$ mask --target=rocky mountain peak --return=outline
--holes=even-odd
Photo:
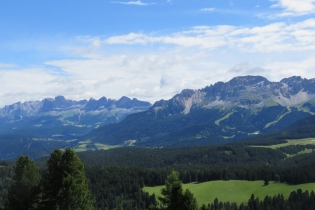
[[[314,79],[309,79],[303,78],[299,76],[293,76],[291,77],[282,79],[280,82],[282,85],[281,90],[282,94],[287,96],[287,97],[298,94],[299,92],[303,92],[309,95],[314,95],[315,93]]]
[[[303,80],[308,80],[306,79],[302,79],[302,77],[300,76],[293,76],[291,77],[282,79],[280,82],[283,83],[290,85],[303,82]]]
[[[134,107],[149,107],[152,105],[148,102],[140,101],[136,99],[131,99],[124,96],[117,101],[113,99],[107,99],[106,97],[102,97],[98,100],[90,97],[89,101],[85,100],[76,101],[67,99],[63,96],[57,96],[54,98],[46,98],[41,101],[37,101],[23,102],[25,103],[18,102],[11,105],[7,105],[0,109],[0,116],[15,115],[23,115],[21,116],[33,115],[42,112],[60,111],[64,111],[72,109],[82,109],[86,111],[100,110],[105,109],[112,109],[116,107],[128,109]]]
[[[129,98],[125,96],[123,96],[117,101],[116,105],[117,103],[117,107],[122,107],[127,104],[131,102],[132,100]]]
[[[260,76],[240,76],[234,78],[227,82],[218,82],[213,85],[208,86],[200,90],[192,90],[186,89],[169,100],[162,100],[155,103],[151,109],[157,111],[165,116],[178,113],[187,114],[192,110],[202,108],[209,108],[217,106],[227,107],[234,106],[249,109],[260,109],[265,106],[271,106],[269,104],[287,106],[292,106],[315,98],[315,79],[308,80],[297,76],[284,79],[279,82],[271,82],[264,77]],[[160,111],[162,110],[169,110],[167,111]]]
[[[182,90],[180,94],[182,97],[189,98],[195,93],[195,91],[190,89],[186,89]]]
[[[55,99],[56,102],[63,102],[67,101],[64,96],[56,96]]]
[[[1,109],[0,110],[0,116],[3,117],[7,118],[10,120],[19,120],[25,118],[23,117],[28,117],[38,112],[41,107],[41,102],[39,101],[32,101],[28,102],[23,102],[25,103],[18,102],[11,105],[7,105]]]
[[[75,101],[65,99],[65,97],[63,96],[58,96],[53,99],[49,98],[47,98],[42,101],[43,103],[42,107],[40,111],[42,112],[57,111],[63,109],[67,109],[78,103]]]
[[[245,86],[252,85],[263,82],[269,83],[269,81],[265,78],[261,76],[237,76],[239,77],[235,77],[228,82],[229,85],[234,86]]]
[[[120,98],[115,104],[117,108],[128,108],[126,109],[133,107],[137,107],[135,106],[141,107],[150,106],[151,104],[147,102],[141,101],[137,100],[139,99],[133,98],[132,100],[129,98],[125,96],[124,96]]]

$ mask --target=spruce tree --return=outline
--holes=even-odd
[[[66,149],[64,153],[60,150],[56,150],[52,153],[50,158],[47,162],[48,170],[44,176],[42,180],[43,186],[43,208],[46,209],[58,210],[56,209],[68,210],[72,209],[79,210],[88,210],[93,209],[93,205],[94,201],[91,197],[91,193],[88,187],[88,181],[85,174],[84,170],[84,166],[74,151],[70,149]]]
[[[165,188],[162,188],[161,193],[164,197],[159,197],[159,199],[161,203],[160,209],[175,210],[194,210],[198,209],[197,203],[195,198],[194,198],[192,193],[187,189],[186,189],[185,193],[183,193],[182,184],[179,178],[179,176],[177,172],[173,171],[172,172],[167,178],[165,184]]]
[[[22,156],[18,158],[18,159],[14,168],[14,175],[11,181],[10,186],[8,190],[8,198],[6,204],[6,210],[22,210],[35,209],[37,206],[37,196],[39,193],[39,189],[40,175],[38,169],[32,161],[26,156]]]

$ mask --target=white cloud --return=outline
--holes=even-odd
[[[41,66],[23,68],[9,64],[0,64],[0,106],[20,101],[37,100],[58,95],[77,100],[82,99],[106,97],[117,99],[123,95],[153,102],[162,99],[168,99],[185,88],[198,89],[219,81],[227,81],[236,76],[253,74],[264,76],[273,81],[278,81],[283,78],[294,75],[300,75],[307,78],[315,77],[315,19],[308,19],[303,21],[294,23],[276,22],[262,26],[248,27],[227,25],[209,26],[197,26],[187,30],[169,34],[160,34],[132,33],[109,37],[77,37],[77,46],[63,46],[58,48],[73,53],[75,58],[69,59],[51,60],[46,62]],[[62,70],[62,74],[58,74],[54,69]],[[115,54],[111,54],[111,49],[115,50]]]
[[[0,61],[0,68],[13,68],[16,66],[13,64],[9,64],[1,63]]]
[[[151,5],[156,3],[145,3],[139,0],[138,1],[134,1],[122,2],[118,1],[120,2],[114,1],[110,2],[113,3],[122,4],[129,5],[135,5],[142,6],[146,6]]]
[[[227,47],[249,52],[275,52],[292,51],[315,50],[315,35],[315,19],[309,19],[301,22],[295,23],[276,22],[265,26],[253,27],[241,27],[221,25],[213,27],[203,26],[195,27],[187,31],[183,31],[168,35],[158,36],[147,35],[142,33],[131,33],[126,35],[114,36],[102,41],[105,44],[143,45],[154,44],[162,44],[175,45],[183,47],[196,47],[203,49],[213,50],[222,47]]]
[[[282,8],[284,11],[278,14],[272,16],[275,17],[295,16],[297,16],[309,14],[314,14],[315,12],[315,0],[269,0],[276,3],[272,4],[271,8]]]
[[[61,93],[54,89],[60,85],[55,85],[48,83],[58,77],[53,75],[46,69],[38,67],[34,67],[32,68],[23,69],[5,70],[0,70],[0,82],[1,86],[0,95],[1,101],[0,105],[8,104],[19,101],[32,100],[38,100],[45,96],[53,96]]]
[[[98,80],[94,85],[94,86],[96,89],[101,87],[105,85],[109,85],[108,84],[116,82],[116,81],[124,78],[119,77],[108,77],[110,78],[106,78],[105,80]]]
[[[95,98],[103,96],[114,98],[118,98],[124,95],[131,97],[136,97],[142,100],[147,100],[154,102],[163,98],[166,99],[171,97],[185,88],[200,88],[210,84],[209,78],[213,78],[217,74],[211,70],[215,70],[217,72],[224,67],[216,63],[203,61],[206,54],[192,55],[179,54],[177,51],[172,52],[157,54],[112,56],[99,59],[71,60],[59,60],[47,62],[46,65],[54,66],[61,68],[74,80],[80,81],[81,86],[81,98],[89,93]],[[196,71],[191,71],[193,67]]]
[[[200,9],[200,11],[211,12],[215,10],[215,8],[202,8],[204,9]]]
[[[271,62],[265,65],[264,68],[271,70],[275,69],[278,71],[273,71],[272,73],[273,78],[275,78],[279,80],[281,78],[299,75],[300,76],[306,78],[315,78],[315,73],[314,68],[315,70],[315,66],[314,59],[315,61],[315,56],[310,56],[301,60],[291,61],[279,61]]]

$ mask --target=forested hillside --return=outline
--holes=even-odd
[[[228,145],[218,146],[175,148],[155,149],[143,148],[118,148],[105,151],[93,151],[78,153],[81,160],[84,162],[86,175],[90,181],[89,185],[96,200],[96,206],[100,209],[118,209],[121,207],[124,209],[146,209],[152,204],[157,203],[157,198],[142,191],[143,186],[155,186],[164,184],[167,176],[173,169],[179,172],[179,176],[183,183],[212,181],[213,180],[250,180],[248,181],[261,180],[276,181],[292,184],[315,182],[315,152],[297,155],[287,158],[286,150],[282,148],[277,149],[254,147],[244,144],[238,143]],[[8,186],[8,180],[12,175],[12,170],[10,164],[6,163],[0,168],[1,174],[3,199],[6,199],[5,192]],[[37,165],[44,169],[47,158],[43,158],[35,161]],[[313,145],[303,145],[304,149],[311,147]],[[301,144],[296,151],[301,151]]]
[[[214,180],[246,180],[250,181],[261,180],[265,182],[274,181],[291,184],[297,184],[315,182],[315,143],[313,138],[305,138],[314,136],[313,124],[315,117],[312,116],[299,121],[287,129],[280,132],[258,136],[240,142],[214,146],[203,146],[172,148],[152,148],[124,147],[107,150],[91,151],[77,153],[85,166],[86,177],[90,180],[89,185],[96,202],[95,206],[99,209],[147,209],[158,202],[157,197],[142,191],[143,186],[154,186],[163,185],[168,175],[174,170],[178,171],[180,180],[184,183],[213,181]],[[1,179],[1,191],[2,199],[1,203],[3,207],[12,174],[12,162],[2,161],[0,169]],[[43,157],[34,162],[44,171],[48,157]],[[223,206],[227,205],[218,201],[217,205]],[[259,200],[255,199],[256,204],[261,205]],[[281,203],[290,202],[279,199]],[[276,198],[266,198],[271,200]],[[209,200],[209,204],[214,202]]]

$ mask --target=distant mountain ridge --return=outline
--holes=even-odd
[[[141,101],[137,99],[133,99],[123,96],[119,100],[109,99],[103,97],[97,100],[92,98],[89,100],[81,100],[77,101],[67,99],[63,96],[58,96],[54,98],[46,98],[40,101],[36,101],[18,102],[4,107],[0,109],[0,159],[13,159],[22,154],[35,158],[47,155],[56,148],[75,147],[79,146],[78,137],[88,133],[95,128],[120,121],[130,114],[145,111],[152,105],[149,102]]]
[[[107,110],[122,109],[128,109],[136,107],[150,107],[151,105],[149,102],[141,101],[135,98],[131,99],[127,97],[123,96],[119,100],[111,99],[107,99],[106,97],[102,97],[98,100],[92,98],[89,100],[82,100],[78,101],[66,99],[64,96],[58,96],[54,98],[46,98],[40,101],[30,101],[22,103],[18,102],[11,105],[7,105],[0,109],[0,117],[14,120],[14,119],[18,120],[26,117],[30,117],[35,115],[41,113],[45,112],[75,110],[75,109],[87,111]]]
[[[272,105],[289,106],[293,106],[303,102],[305,102],[315,98],[315,79],[303,79],[300,77],[296,76],[284,79],[279,82],[271,82],[261,76],[242,76],[234,78],[228,82],[218,82],[213,85],[208,86],[200,90],[196,90],[186,89],[169,100],[163,100],[156,102],[149,111],[154,112],[165,109],[170,108],[170,114],[182,113],[187,114],[193,109],[198,108],[204,108],[236,106],[244,108],[259,108]]]
[[[278,82],[272,82],[261,76],[243,76],[234,78],[227,82],[219,82],[197,90],[185,89],[170,99],[157,101],[152,105],[148,102],[123,97],[118,100],[108,99],[104,96],[98,100],[93,99],[76,101],[66,99],[62,96],[58,96],[53,99],[49,98],[39,101],[17,103],[0,108],[0,141],[1,147],[0,158],[13,158],[20,154],[27,154],[33,157],[37,157],[47,154],[55,148],[74,147],[80,151],[106,148],[111,145],[154,147],[172,147],[200,145],[223,144],[229,142],[233,142],[252,137],[258,134],[266,134],[282,130],[291,125],[290,130],[304,133],[296,136],[309,136],[315,133],[307,129],[313,129],[312,121],[302,128],[295,129],[295,123],[307,122],[299,120],[315,115],[315,79],[304,79],[298,76],[283,79]],[[281,134],[281,138],[287,137]]]
[[[214,84],[198,90],[184,89],[181,93],[176,95],[169,100],[161,100],[154,103],[146,112],[130,115],[124,120],[118,124],[102,127],[93,131],[84,138],[108,144],[124,144],[125,141],[134,140],[135,145],[144,146],[177,146],[220,143],[239,140],[255,134],[266,133],[282,129],[288,126],[298,120],[314,114],[315,108],[315,79],[304,79],[298,76],[283,79],[279,82],[272,82],[261,76],[241,76],[234,78],[227,82],[218,82]]]
[[[54,98],[46,98],[40,101],[28,101],[23,103],[19,102],[0,108],[0,134],[21,132],[26,133],[31,133],[42,136],[45,138],[52,138],[57,137],[66,140],[86,133],[94,128],[111,123],[116,123],[123,119],[129,114],[147,110],[152,105],[148,102],[139,100],[135,98],[131,99],[124,96],[117,100],[103,97],[98,100],[92,98],[89,100],[81,100],[77,101],[67,99],[63,96],[58,96]],[[71,132],[72,137],[68,135],[66,130],[72,131]]]

